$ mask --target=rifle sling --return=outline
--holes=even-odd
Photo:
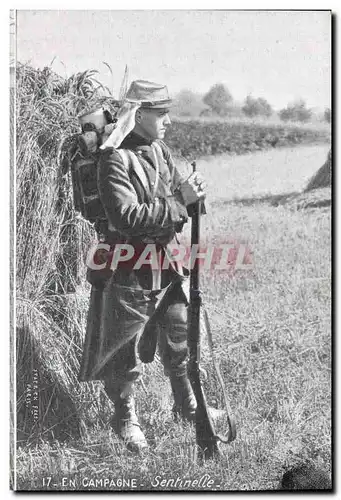
[[[235,420],[229,401],[227,393],[220,370],[219,365],[214,353],[213,344],[213,339],[208,314],[206,309],[202,306],[203,312],[208,341],[211,352],[213,364],[217,375],[218,380],[222,390],[226,410],[229,429],[228,436],[224,437],[219,434],[215,435],[217,439],[224,443],[228,443],[234,440],[236,436],[236,429]]]

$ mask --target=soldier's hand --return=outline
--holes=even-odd
[[[194,172],[178,187],[184,200],[186,206],[194,203],[200,200],[204,200],[206,196],[205,190],[206,184],[203,178],[199,172]]]

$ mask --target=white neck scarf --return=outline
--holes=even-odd
[[[135,126],[135,114],[137,110],[141,105],[141,103],[137,102],[124,101],[116,116],[117,120],[115,126],[115,127],[105,141],[99,148],[103,150],[110,147],[118,148],[126,136],[132,131]]]

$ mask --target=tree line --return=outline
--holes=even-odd
[[[227,87],[221,83],[217,83],[211,87],[207,93],[202,96],[190,90],[183,90],[179,92],[175,98],[174,112],[179,116],[198,117],[198,116],[237,117],[245,116],[248,117],[270,117],[277,114],[282,121],[291,121],[306,122],[310,121],[313,115],[313,111],[307,107],[306,102],[302,99],[290,103],[284,108],[276,112],[266,99],[262,97],[255,97],[248,95],[242,104],[236,103]],[[331,123],[331,108],[326,108],[322,119],[328,123]]]

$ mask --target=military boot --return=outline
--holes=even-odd
[[[106,386],[106,391],[113,402],[115,407],[115,414],[111,422],[112,428],[123,441],[129,450],[136,453],[140,453],[148,449],[148,444],[139,424],[135,409],[135,403],[133,393],[132,384],[129,387],[121,387],[120,390],[108,390]]]
[[[170,379],[172,391],[174,399],[173,414],[177,419],[180,417],[190,422],[195,421],[195,416],[197,404],[190,382],[187,375],[177,376],[171,373]]]

